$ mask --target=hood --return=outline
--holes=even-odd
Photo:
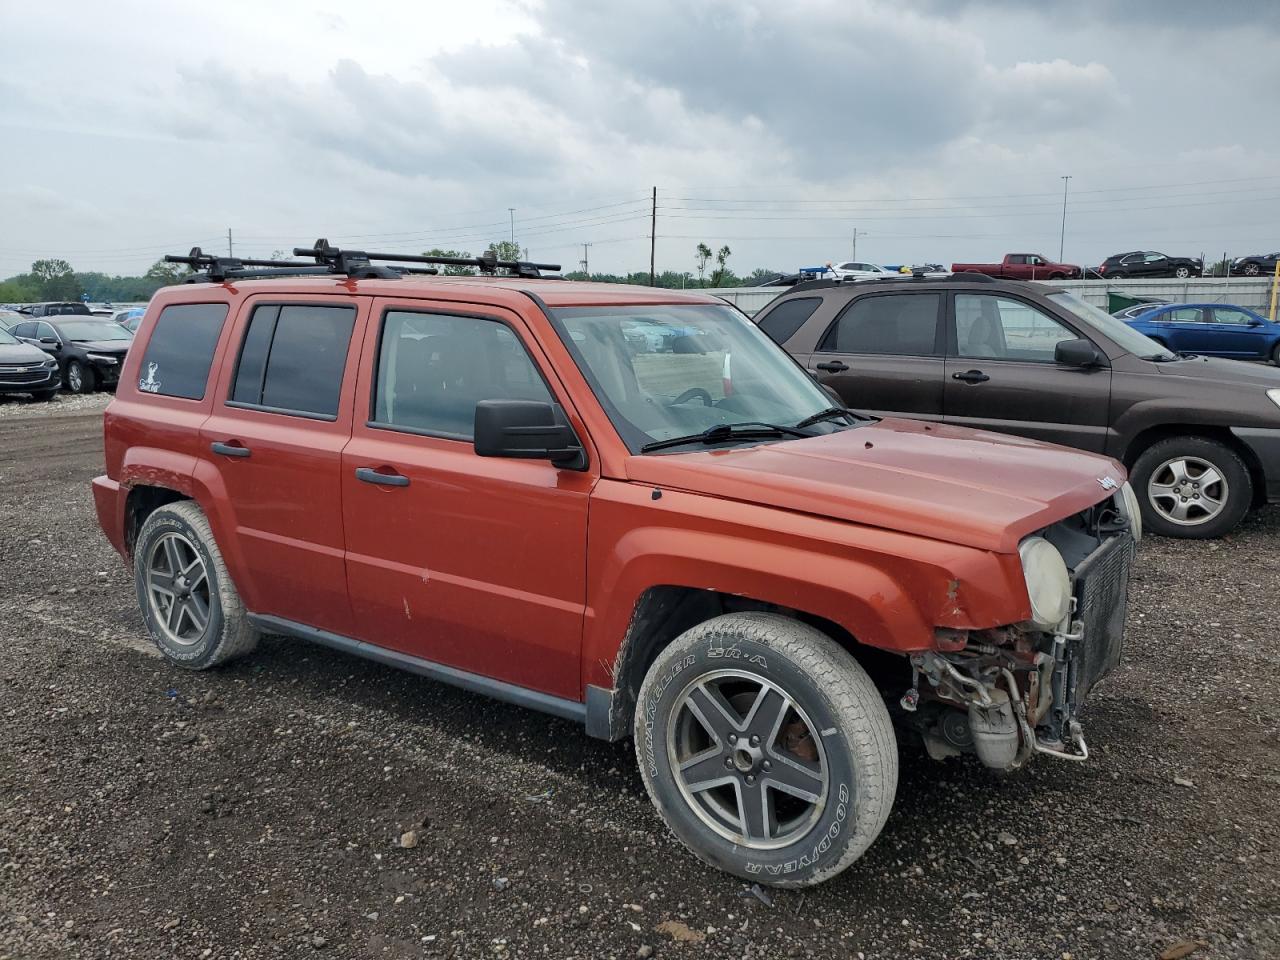
[[[1150,363],[1161,375],[1190,378],[1224,384],[1232,384],[1244,387],[1257,387],[1265,389],[1280,388],[1280,368],[1268,365],[1211,357],[1195,357],[1174,362]]]
[[[45,352],[29,344],[21,342],[17,344],[6,344],[0,343],[0,365],[29,365],[42,363],[50,357]]]
[[[110,340],[108,341],[72,341],[78,346],[88,351],[100,353],[119,354],[123,355],[129,348],[132,341]]]
[[[1013,553],[1022,537],[1113,495],[1102,478],[1123,482],[1126,470],[1110,458],[1013,436],[909,420],[887,419],[830,435],[712,451],[634,456],[627,461],[627,477],[638,482],[847,521],[1003,553]]]

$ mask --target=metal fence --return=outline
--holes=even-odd
[[[1054,281],[1052,285],[1068,289],[1085,301],[1104,310],[1108,307],[1108,293],[1113,292],[1138,297],[1156,297],[1174,302],[1228,303],[1253,309],[1265,316],[1270,306],[1271,278],[1197,278],[1185,280],[1168,279],[1111,281],[1101,280]],[[709,288],[702,291],[725,299],[749,315],[757,313],[776,297],[790,289],[785,287],[742,287],[738,288]]]

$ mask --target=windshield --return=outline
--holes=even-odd
[[[17,344],[20,342],[2,327],[0,327],[0,344],[10,345]]]
[[[1141,358],[1169,360],[1177,359],[1177,355],[1132,328],[1122,321],[1079,299],[1072,294],[1063,292],[1048,295],[1049,300],[1068,310],[1076,317],[1105,335],[1125,351]],[[1153,303],[1152,308],[1159,305]]]
[[[649,443],[694,434],[725,424],[776,424],[790,428],[833,406],[833,402],[799,366],[751,322],[728,306],[683,304],[640,307],[615,306],[560,308],[553,311],[560,333],[620,435],[634,453]],[[806,433],[829,433],[849,425],[827,421],[805,426]]]
[[[109,321],[83,320],[85,321],[60,321],[57,328],[65,339],[75,341],[128,341],[132,339],[132,334],[119,324]]]

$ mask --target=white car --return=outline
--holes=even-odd
[[[879,265],[867,262],[847,261],[832,265],[831,269],[832,273],[843,279],[871,279],[897,275]]]

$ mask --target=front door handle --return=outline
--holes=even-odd
[[[979,370],[972,369],[964,372],[957,372],[952,375],[953,379],[973,384],[989,381],[990,377]]]
[[[366,467],[360,467],[355,470],[355,477],[361,481],[385,486],[404,487],[409,485],[409,478],[397,473],[382,473],[372,468]]]
[[[840,361],[828,361],[816,364],[816,369],[827,372],[842,372],[849,369],[850,366]]]
[[[213,453],[226,456],[241,458],[245,458],[249,457],[251,453],[250,449],[236,443],[212,442],[211,449]]]

